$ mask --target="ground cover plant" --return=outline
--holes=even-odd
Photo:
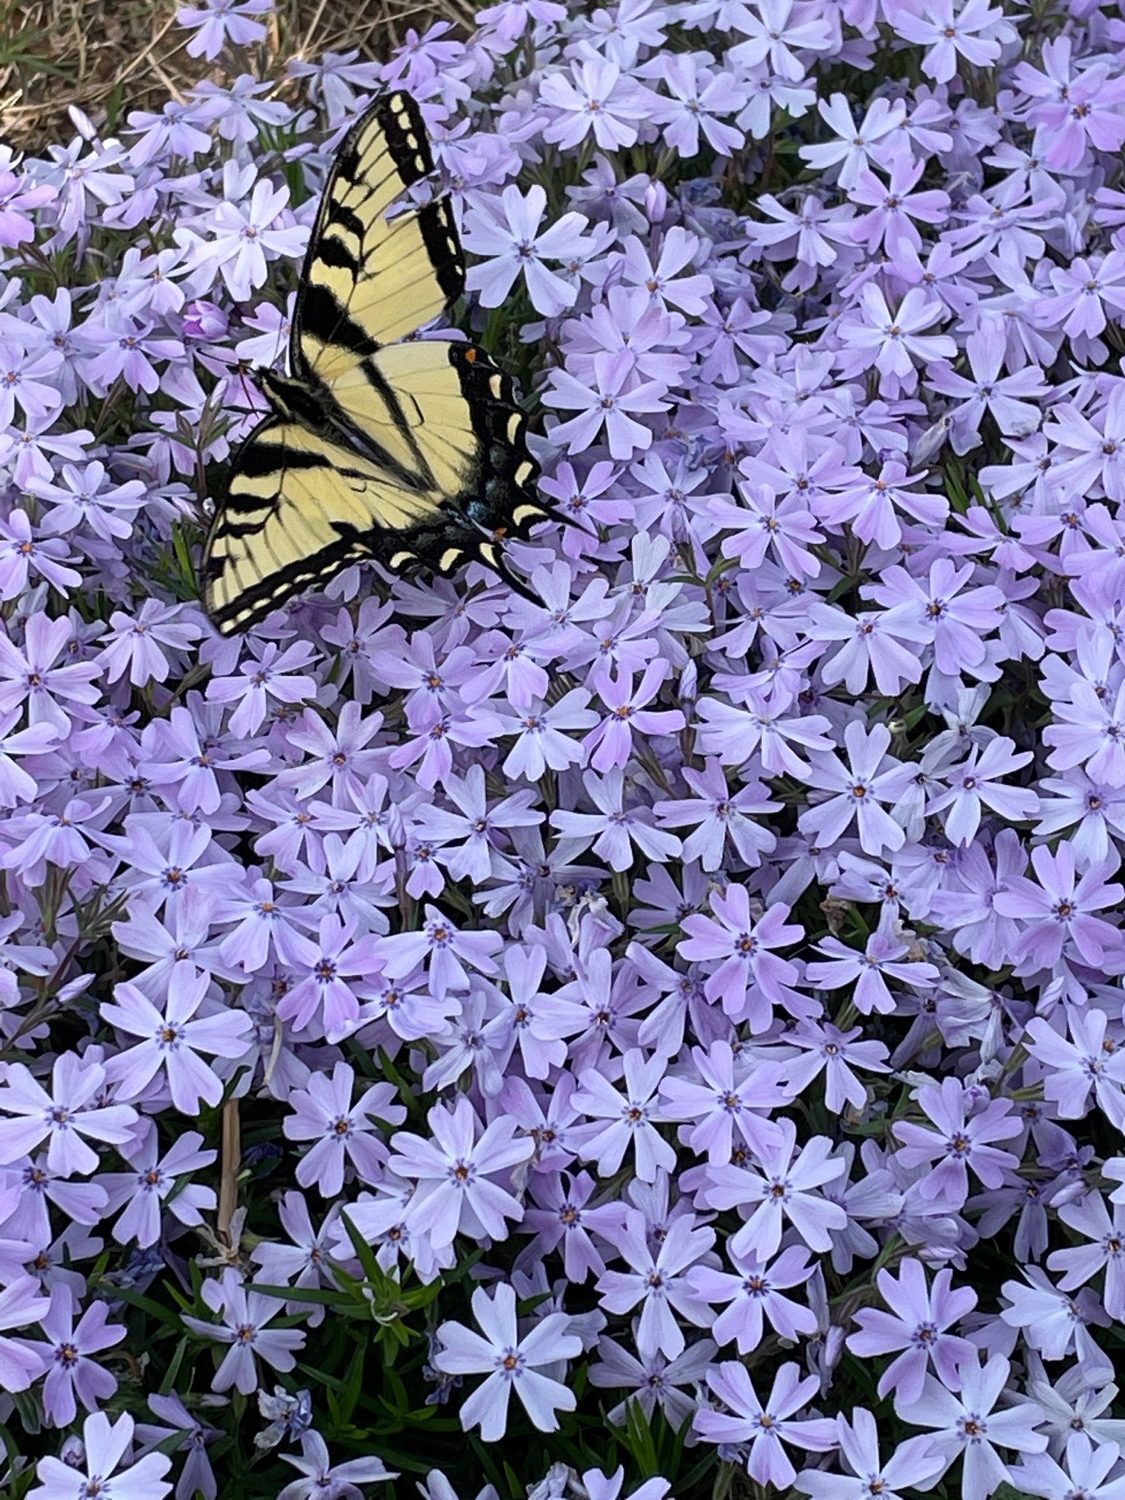
[[[39,157],[0,157],[0,869],[0,1489],[14,1500],[425,1495],[431,1500],[898,1495],[1114,1500],[1125,1491],[1125,1422],[1114,1377],[1125,1311],[1125,889],[1125,375],[1125,20],[1110,5],[936,0],[623,0],[615,8],[501,0],[464,39],[439,24],[379,66],[344,53],[264,67],[268,0],[215,0],[179,11],[200,76],[189,96],[100,132],[85,115]],[[301,253],[334,146],[373,91],[393,85],[421,102],[472,267],[458,319],[520,383],[547,500],[569,519],[511,550],[539,606],[476,565],[450,583],[356,567],[246,636],[220,641],[199,606],[195,562],[225,461],[263,409],[251,370],[281,357]]]

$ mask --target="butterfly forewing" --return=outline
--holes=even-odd
[[[330,385],[350,368],[357,355],[402,338],[435,319],[464,289],[464,266],[448,202],[443,199],[387,217],[387,211],[401,199],[404,190],[433,172],[432,155],[416,103],[398,92],[378,102],[347,136],[329,176],[311,238],[294,316],[290,366],[295,374],[313,374]]]
[[[331,442],[299,423],[270,419],[259,427],[240,450],[225,504],[215,519],[205,547],[203,574],[205,601],[215,623],[224,633],[246,627],[315,582],[324,582],[351,562],[380,555],[378,539],[381,532],[413,529],[436,513],[430,496],[402,488],[366,458]]]

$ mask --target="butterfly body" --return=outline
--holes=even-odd
[[[221,633],[247,628],[297,593],[358,560],[375,560],[395,571],[422,567],[447,575],[468,560],[480,559],[525,592],[506,567],[502,544],[548,517],[532,492],[537,470],[526,448],[524,416],[515,403],[511,383],[479,346],[458,339],[413,337],[464,289],[464,269],[452,215],[442,199],[387,216],[402,192],[434,169],[421,116],[410,97],[396,93],[381,99],[352,129],[329,176],[306,258],[291,331],[289,375],[256,372],[271,411],[234,455],[226,494],[219,506],[204,550],[204,600]]]

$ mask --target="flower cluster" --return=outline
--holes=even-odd
[[[1118,1496],[1125,1476],[1114,1362],[1125,1304],[1125,428],[1125,22],[1105,0],[612,0],[498,0],[467,40],[438,24],[379,65],[345,52],[279,66],[266,52],[269,0],[206,0],[178,11],[205,76],[185,100],[99,128],[74,111],[75,138],[31,160],[0,153],[0,1421],[6,1494],[191,1500],[236,1492],[343,1500],[396,1479],[433,1500],[692,1500],[747,1483],[834,1500],[942,1487],[945,1495]],[[252,369],[283,360],[298,269],[335,147],[372,94],[394,86],[419,100],[471,267],[458,323],[517,377],[554,521],[509,548],[535,604],[477,563],[449,581],[356,564],[246,635],[220,640],[200,607],[195,575],[202,530],[233,447],[266,411]]]

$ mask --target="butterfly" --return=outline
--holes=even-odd
[[[373,560],[398,573],[423,567],[446,577],[470,559],[482,561],[526,594],[504,559],[502,546],[549,516],[533,495],[538,470],[525,445],[526,418],[515,404],[511,381],[474,342],[410,337],[449,308],[465,289],[464,261],[449,202],[441,198],[386,216],[410,186],[431,175],[435,166],[418,104],[402,91],[381,96],[346,135],[326,183],[303,267],[291,326],[288,377],[263,368],[255,375],[271,411],[237,450],[204,547],[201,580],[204,605],[222,635],[248,629],[290,598],[358,561]]]

